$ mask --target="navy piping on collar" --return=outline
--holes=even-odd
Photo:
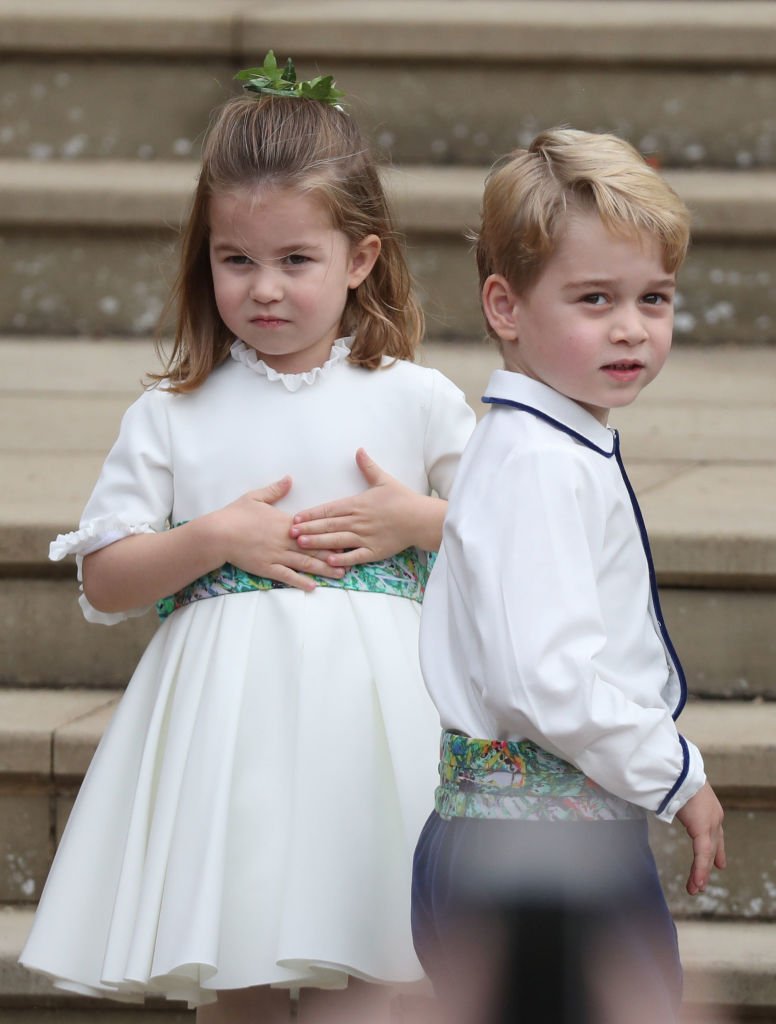
[[[483,396],[481,402],[488,404],[496,404],[508,406],[524,411],[560,430],[607,458],[611,458],[614,453],[614,449],[610,452],[598,446],[584,435],[572,429],[562,422],[529,405],[512,400],[487,396]]]
[[[676,720],[684,708],[687,698],[687,687],[685,674],[665,624],[659,597],[655,569],[645,523],[633,488],[627,475],[621,455],[618,431],[613,430],[613,451],[608,453],[585,436],[545,413],[527,404],[507,399],[484,396],[481,401],[488,404],[509,406],[527,412],[570,436],[587,447],[608,458],[614,456],[630,499],[634,515],[639,531],[648,569],[651,596],[656,619],[662,640],[671,659],[680,683],[680,699],[671,717]],[[663,811],[686,778],[689,768],[689,753],[686,741],[679,735],[683,756],[683,767],[676,782],[657,810],[658,815]]]

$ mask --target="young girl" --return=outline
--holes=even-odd
[[[156,604],[163,622],[146,651],[93,761],[54,863],[22,962],[75,992],[137,999],[148,993],[190,1002],[202,1023],[288,1020],[290,988],[344,988],[349,978],[396,983],[421,978],[410,935],[410,859],[434,785],[437,718],[419,675],[416,647],[427,552],[439,545],[445,497],[474,420],[459,391],[439,373],[410,363],[422,326],[375,165],[353,120],[319,86],[302,83],[282,96],[269,76],[248,82],[257,94],[229,100],[215,118],[204,145],[202,169],[182,247],[175,346],[167,369],[128,411],[76,532],[56,539],[51,557],[75,553],[82,564],[84,614],[92,621],[113,623]],[[315,1001],[301,997],[302,1019]]]

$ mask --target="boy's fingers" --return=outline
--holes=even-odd
[[[727,862],[724,841],[724,837],[721,833],[714,861],[715,866],[719,869],[725,869],[727,866]]]

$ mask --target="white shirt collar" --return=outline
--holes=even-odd
[[[615,432],[603,425],[591,414],[575,401],[561,394],[545,384],[516,372],[499,369],[492,373],[482,401],[487,403],[502,402],[513,404],[530,412],[539,414],[541,418],[562,430],[573,435],[608,456],[613,453],[615,445]]]

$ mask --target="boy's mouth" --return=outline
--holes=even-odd
[[[628,382],[636,379],[644,368],[644,364],[638,361],[632,360],[623,360],[607,364],[601,368],[605,373],[616,380],[622,382]]]

